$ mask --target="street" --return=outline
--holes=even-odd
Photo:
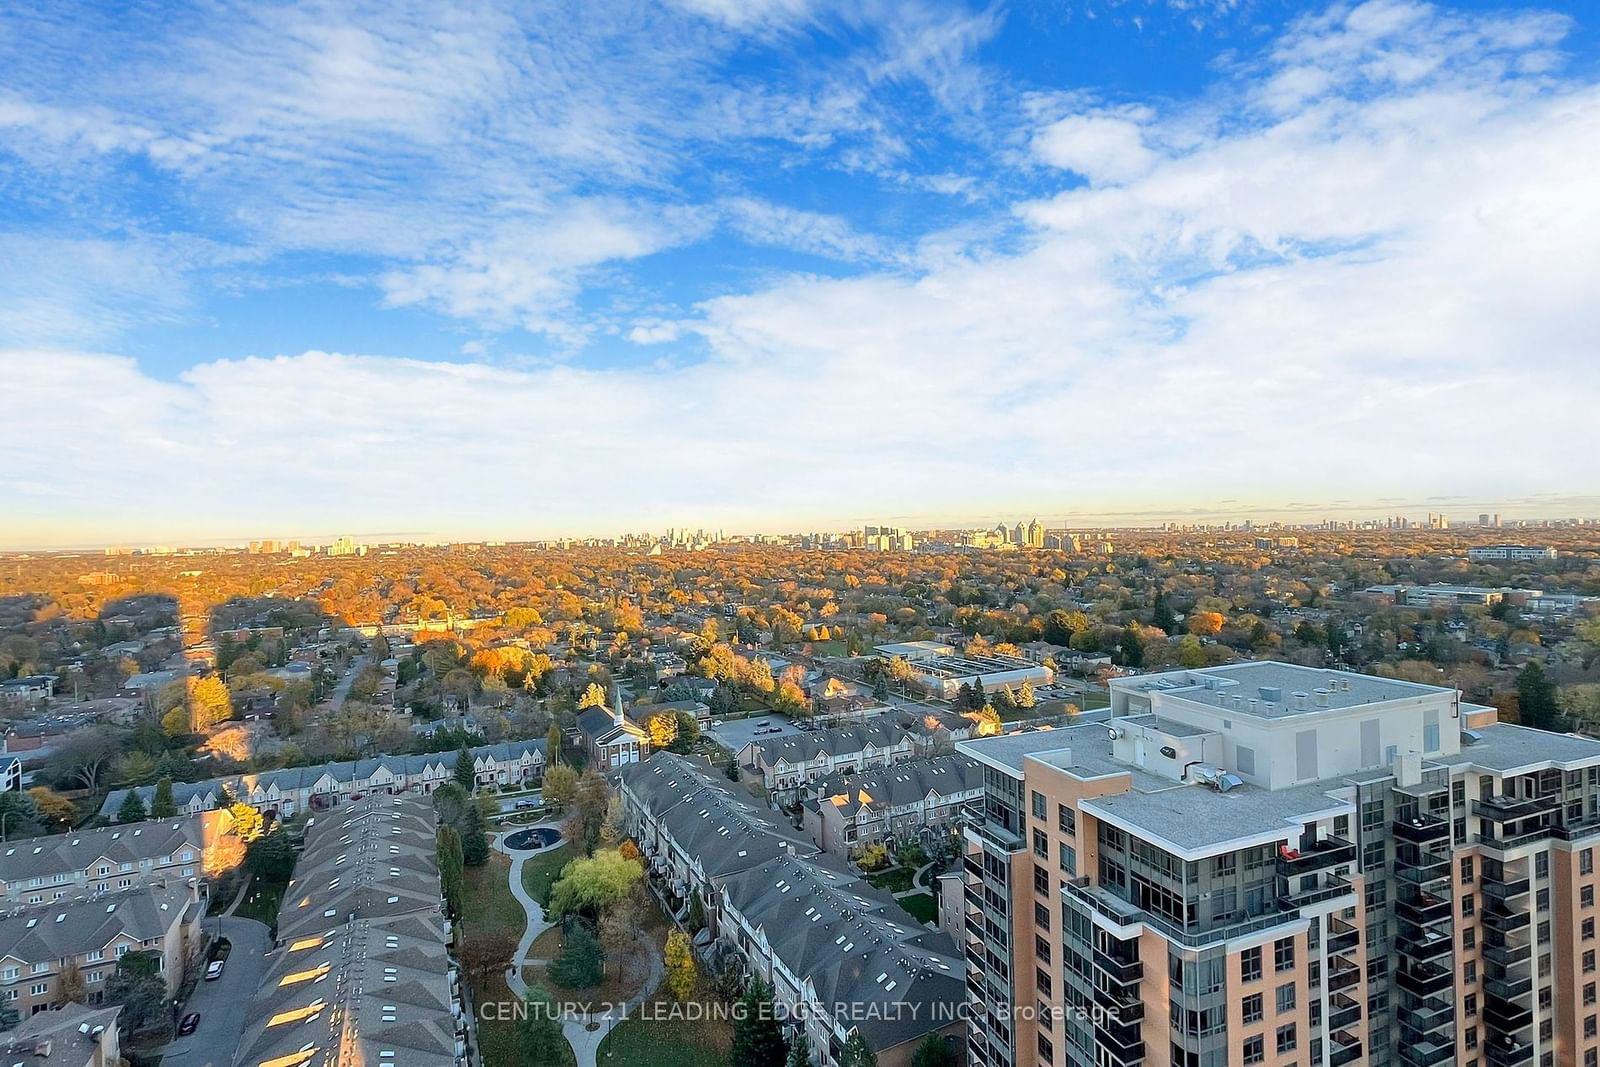
[[[199,981],[189,1001],[179,1010],[179,1017],[190,1012],[200,1012],[201,1020],[195,1034],[175,1039],[164,1049],[161,1062],[166,1067],[231,1067],[243,1029],[248,1019],[247,1005],[256,993],[269,963],[265,951],[272,946],[267,927],[259,921],[224,915],[221,919],[221,936],[230,940],[232,948],[222,977],[214,981]],[[208,927],[217,920],[208,917],[204,921]]]

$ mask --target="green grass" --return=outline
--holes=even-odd
[[[491,853],[488,863],[481,867],[468,867],[465,871],[465,898],[463,904],[463,925],[470,931],[508,928],[519,934],[526,927],[527,916],[520,903],[513,894],[509,885],[509,859],[500,853]]]
[[[937,920],[936,903],[931,893],[919,893],[896,899],[901,908],[921,922],[931,922]]]
[[[269,882],[260,878],[252,879],[250,887],[234,914],[239,917],[257,920],[267,925],[275,935],[277,919],[282,900],[287,888],[287,882]]]
[[[642,1011],[652,1013],[650,1018],[630,1017],[617,1025],[599,1045],[596,1063],[613,1067],[633,1067],[644,1063],[652,1067],[724,1067],[728,1064],[732,1035],[731,1024],[725,1021],[691,1020],[664,1017],[674,1002],[664,993],[642,1007]]]
[[[869,883],[878,888],[886,890],[892,893],[904,891],[912,888],[913,870],[905,867],[897,867],[866,876]]]
[[[473,984],[474,1002],[480,1009],[477,1026],[480,1053],[485,1067],[574,1067],[576,1060],[570,1045],[562,1042],[558,1056],[554,1058],[536,1058],[527,1050],[520,1022],[510,1018],[503,1020],[497,1018],[483,1019],[480,1006],[484,1004],[513,1003],[513,997],[501,976],[496,975],[480,983]]]
[[[575,858],[571,846],[563,845],[559,848],[531,857],[525,861],[522,870],[522,880],[525,891],[536,900],[542,902],[546,900],[550,887],[557,879],[562,869]]]

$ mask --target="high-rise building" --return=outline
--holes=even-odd
[[[1032,548],[1040,548],[1044,547],[1045,528],[1037,517],[1029,523],[1026,533],[1026,546]]]
[[[1593,1064],[1600,1055],[1595,851],[1600,845],[1600,741],[1497,722],[1494,710],[1463,703],[1454,689],[1260,661],[1115,679],[1108,722],[961,742],[958,747],[984,765],[984,815],[964,831],[963,899],[970,1015],[968,1062],[975,1065],[1292,1064],[1440,1065]]]

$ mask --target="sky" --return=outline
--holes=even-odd
[[[135,3],[12,0],[0,21],[0,548],[406,534],[521,539],[682,526],[775,531],[892,522],[916,527],[1038,515],[1054,524],[1267,516],[1305,520],[1403,512],[1600,515],[1592,432],[1600,391],[1600,196],[1600,11],[1587,4],[1436,4],[1390,0],[1324,6],[1284,0],[1015,0],[1005,3],[778,0]]]

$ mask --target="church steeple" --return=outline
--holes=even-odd
[[[620,686],[615,686],[613,690],[614,698],[614,717],[615,725],[619,727],[623,726],[624,722],[624,716],[622,699],[620,691]]]

